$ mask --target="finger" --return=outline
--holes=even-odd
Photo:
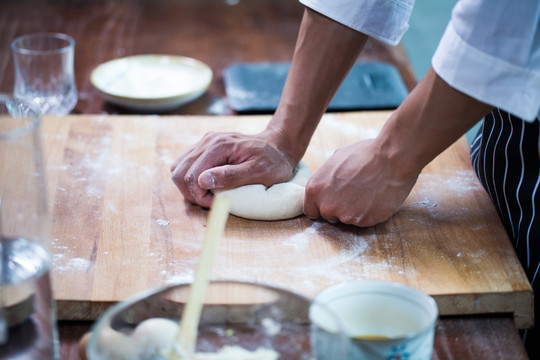
[[[170,166],[171,172],[171,178],[173,182],[178,188],[182,194],[187,200],[191,202],[196,202],[189,192],[188,188],[188,184],[186,181],[186,175],[192,165],[200,155],[201,151],[199,151],[194,147],[192,147],[183,154],[176,159]]]
[[[198,200],[198,205],[202,207],[209,208],[210,208],[214,198],[214,194],[210,191],[206,191],[205,195],[203,195],[203,197]]]
[[[248,184],[263,183],[259,179],[264,175],[254,169],[253,162],[249,161],[244,163],[233,165],[226,165],[214,167],[201,173],[198,178],[197,185],[199,186],[190,188],[190,193],[201,206],[209,206],[213,197],[209,190],[233,188]],[[190,178],[188,185],[193,186]],[[196,174],[196,170],[192,173]]]
[[[186,195],[187,187],[184,181],[186,174],[193,164],[197,159],[203,152],[198,143],[188,149],[177,158],[172,163],[170,167],[171,171],[171,177],[173,181],[180,190],[184,196]]]
[[[339,219],[340,222],[344,224],[351,225],[359,227],[362,227],[365,222],[363,221],[364,217],[362,216],[355,216],[347,215],[345,216],[341,216]]]
[[[332,224],[336,224],[340,222],[340,219],[338,214],[334,208],[333,207],[329,208],[330,207],[326,206],[319,205],[319,209],[320,217]]]
[[[211,144],[216,135],[215,133],[207,133],[195,144],[190,147],[184,152],[174,161],[172,163],[170,167],[171,173],[173,173],[173,179],[177,185],[184,181],[184,177],[189,170],[197,160],[204,152],[207,147]]]
[[[248,161],[238,164],[230,164],[214,167],[201,173],[198,180],[200,188],[211,189],[233,188],[248,184],[262,184],[269,186],[277,182],[289,180],[292,175],[292,170],[290,174],[283,176],[277,173],[287,173],[284,167],[274,171],[267,168],[258,166],[256,161]]]
[[[170,168],[171,173],[173,173],[179,165],[181,162],[184,156],[184,153],[183,155],[177,158],[171,163]]]
[[[203,151],[199,149],[199,144],[197,144],[190,147],[174,160],[170,166],[170,168],[171,172],[175,171],[175,169],[183,163],[190,163],[190,164],[196,160],[200,155]]]
[[[318,207],[314,201],[312,196],[306,191],[305,193],[303,205],[303,211],[305,215],[309,218],[313,220],[318,219],[321,215]]]
[[[304,214],[312,220],[316,220],[321,218],[325,220],[331,224],[336,224],[340,222],[339,218],[335,216],[328,214],[324,214],[320,212],[319,208],[316,207],[312,208],[308,208],[306,211],[306,206],[304,202],[304,208],[303,206]]]
[[[192,199],[191,201],[202,206],[207,206],[208,200],[204,199],[209,196],[209,190],[203,188],[199,186],[198,181],[198,177],[199,173],[195,171],[195,172],[190,169],[184,177],[184,183],[187,189],[188,194],[185,198]]]
[[[308,181],[305,194],[303,208],[304,214],[313,220],[315,219],[322,218],[332,224],[336,224],[340,222],[339,217],[335,215],[335,212],[333,208],[329,208],[328,206],[320,205],[319,201],[320,195],[316,190],[316,186],[310,186],[310,182]]]
[[[222,165],[226,163],[228,158],[227,155],[229,153],[226,141],[223,141],[224,136],[217,133],[207,133],[199,142],[191,147],[171,164],[172,180],[186,199],[191,202],[206,207],[210,205],[213,197],[211,193],[199,186],[198,181],[199,175],[206,170],[217,165]]]
[[[214,141],[216,134],[210,133],[204,136],[198,143],[189,149],[171,165],[172,173],[172,179],[186,199],[191,202],[203,206],[208,206],[211,202],[212,194],[199,186],[198,181],[200,173],[218,164],[220,165],[227,161],[226,153],[219,144],[219,142]]]
[[[323,220],[324,219],[331,224],[336,224],[340,223],[340,221],[337,217],[331,216],[322,216]]]
[[[212,149],[206,151],[194,161],[190,168],[187,171],[184,176],[183,180],[189,194],[189,198],[194,202],[202,206],[209,206],[212,200],[212,196],[209,190],[214,188],[214,177],[211,172],[203,178],[205,182],[206,187],[200,186],[199,181],[200,175],[204,172],[216,166],[219,166],[225,164],[227,160],[227,156],[225,155],[225,151],[221,151]]]
[[[185,172],[182,167],[183,166],[177,165],[173,170],[171,176],[171,178],[173,182],[177,187],[186,200],[193,203],[196,203],[195,199],[191,194],[188,187],[188,184],[185,179]]]

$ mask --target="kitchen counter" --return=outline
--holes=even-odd
[[[169,181],[165,165],[206,129],[218,130],[228,128],[237,121],[233,118],[203,119],[204,127],[199,128],[198,118],[165,119],[177,126],[186,124],[188,131],[177,127],[168,139],[157,139],[170,153],[149,153],[149,149],[156,150],[156,133],[149,132],[139,147],[131,147],[130,136],[161,121],[150,118],[110,118],[109,115],[138,115],[105,102],[89,82],[90,73],[99,64],[115,58],[137,54],[156,53],[194,57],[208,64],[214,72],[214,78],[207,92],[199,99],[167,115],[236,115],[226,102],[222,70],[237,62],[290,61],[303,9],[297,1],[291,0],[94,0],[7,0],[0,3],[0,92],[11,93],[13,85],[13,63],[9,46],[14,37],[33,32],[52,31],[68,33],[76,39],[75,71],[79,100],[72,116],[61,120],[45,119],[43,128],[49,175],[49,204],[53,215],[55,279],[67,279],[68,270],[83,273],[84,297],[76,297],[57,282],[55,286],[61,318],[68,319],[60,321],[61,359],[77,359],[76,342],[90,327],[94,318],[113,302],[136,289],[169,281],[189,280],[200,236],[189,239],[190,254],[174,252],[164,259],[163,248],[147,239],[180,239],[181,224],[177,223],[183,216],[195,223],[190,234],[202,234],[206,211],[183,203],[182,197]],[[311,248],[298,235],[291,244],[280,238],[277,245],[295,252],[307,249],[309,265],[317,274],[317,267],[329,255],[333,260],[323,266],[342,269],[317,281],[303,278],[299,266],[281,275],[284,285],[310,295],[333,282],[355,277],[384,278],[417,286],[433,294],[443,314],[437,326],[434,359],[526,359],[516,328],[530,325],[532,296],[493,207],[471,173],[465,141],[460,140],[458,154],[453,150],[444,158],[457,165],[453,174],[439,174],[440,168],[428,168],[421,184],[398,216],[385,225],[362,230],[319,223],[300,218],[286,222],[292,235],[309,233],[317,247]],[[123,264],[126,247],[120,249],[106,239],[139,240],[130,238],[130,230],[140,231],[143,227],[146,235],[142,256],[149,263],[162,256],[145,279],[136,279],[126,271],[116,274],[115,286],[98,286],[94,280],[104,276],[110,264]],[[396,66],[409,91],[415,86],[416,81],[404,49],[369,40],[359,60],[384,61]],[[122,230],[105,222],[115,209],[129,209],[141,200],[146,208],[140,209],[143,222],[135,220]],[[108,204],[100,195],[122,194],[126,174],[137,174],[132,165],[144,162],[137,185],[153,193],[129,193]],[[309,163],[313,170],[329,153],[317,153],[317,148],[329,149],[352,138],[339,135],[337,141],[314,143]],[[454,186],[466,190],[452,201],[444,193],[427,196],[422,189],[429,183],[435,187]],[[246,229],[236,241],[229,230],[231,248],[243,242],[252,253],[261,248]],[[237,257],[231,252],[221,256],[222,266],[233,270]],[[429,274],[432,265],[439,263],[448,271],[448,279]],[[174,215],[153,201],[160,198],[162,189],[166,192],[167,206],[175,208]],[[260,225],[264,243],[271,242],[271,224]],[[230,219],[234,227],[250,229],[248,220]],[[244,118],[243,129],[250,132],[261,126],[259,117],[251,129],[248,118]],[[334,240],[334,230],[347,235],[346,242]],[[366,116],[359,112],[351,119],[337,120],[354,123]],[[427,226],[434,221],[442,228],[438,235]],[[473,292],[458,294],[473,283],[478,285]],[[416,262],[415,252],[432,262]],[[264,266],[276,266],[269,257],[264,257]],[[77,208],[59,207],[63,199]],[[92,163],[106,166],[104,172],[92,167]],[[503,247],[490,253],[493,241]],[[382,121],[387,113],[369,115]],[[454,292],[444,290],[446,281],[451,284]],[[258,272],[259,280],[267,280],[265,272]],[[118,155],[129,161],[120,165]],[[364,131],[361,136],[371,136],[374,132]],[[473,245],[463,239],[475,238]],[[164,185],[156,190],[156,181]],[[71,203],[76,194],[80,201]]]
[[[515,329],[531,327],[533,320],[532,291],[493,206],[474,174],[468,159],[468,145],[463,137],[424,168],[410,195],[399,212],[386,222],[370,228],[358,228],[311,220],[303,216],[283,221],[253,221],[230,216],[214,263],[213,278],[263,282],[283,287],[312,297],[325,288],[340,282],[359,278],[397,281],[417,288],[433,296],[437,302],[441,317],[439,328],[476,326],[500,324],[514,329],[507,335],[521,346]],[[192,280],[206,225],[207,210],[185,202],[170,179],[169,164],[207,131],[233,131],[253,133],[263,130],[270,115],[236,116],[208,116],[72,115],[64,117],[44,116],[42,127],[47,172],[49,204],[52,218],[55,293],[59,319],[63,321],[95,320],[108,306],[144,289]],[[366,111],[325,114],[303,159],[314,172],[334,150],[358,140],[375,137],[392,111]],[[445,351],[461,344],[440,334]],[[513,317],[512,325],[499,317],[507,314]],[[495,336],[502,329],[493,329],[485,336]]]

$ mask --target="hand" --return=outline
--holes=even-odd
[[[269,186],[279,182],[287,181],[292,175],[294,165],[271,141],[272,135],[268,130],[257,135],[245,135],[237,133],[208,133],[196,144],[189,149],[171,165],[172,179],[183,195],[187,200],[203,207],[210,207],[213,197],[211,189],[231,188],[243,185],[257,183]]]
[[[490,105],[483,103],[453,88],[437,75],[431,68],[419,83],[386,122],[376,139],[363,141],[339,150],[308,180],[304,202],[304,213],[311,218],[323,217],[330,222],[341,222],[363,227],[373,225],[385,221],[394,214],[405,200],[415,183],[422,169],[432,160],[461,136],[492,109]]]
[[[397,211],[408,195],[415,183],[421,170],[407,171],[408,175],[404,177],[398,174],[397,170],[379,148],[375,140],[366,140],[338,150],[313,174],[307,184],[304,202],[304,211],[307,216],[313,219],[321,217],[332,223],[340,222],[361,227],[371,226],[385,221]]]

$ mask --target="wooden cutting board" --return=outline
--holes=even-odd
[[[169,166],[179,155],[208,131],[233,131],[252,133],[262,130],[269,120],[268,116],[92,116],[75,115],[64,117],[44,117],[42,129],[48,176],[48,198],[52,218],[54,291],[57,302],[59,320],[95,319],[110,305],[144,289],[192,280],[204,234],[208,211],[186,202],[170,179]],[[407,284],[434,296],[443,315],[514,312],[517,325],[522,328],[531,326],[533,319],[532,291],[494,208],[470,167],[468,146],[464,137],[426,167],[402,209],[386,223],[371,228],[358,228],[310,220],[304,216],[289,220],[272,222],[251,221],[231,216],[217,254],[212,276],[217,279],[251,280],[281,286],[312,297],[328,286],[352,279],[383,279]],[[303,159],[314,172],[338,148],[362,139],[375,137],[391,112],[384,111],[325,115]]]

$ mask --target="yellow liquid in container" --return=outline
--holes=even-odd
[[[353,339],[368,340],[388,340],[392,338],[382,335],[359,335],[357,336],[353,336]]]

